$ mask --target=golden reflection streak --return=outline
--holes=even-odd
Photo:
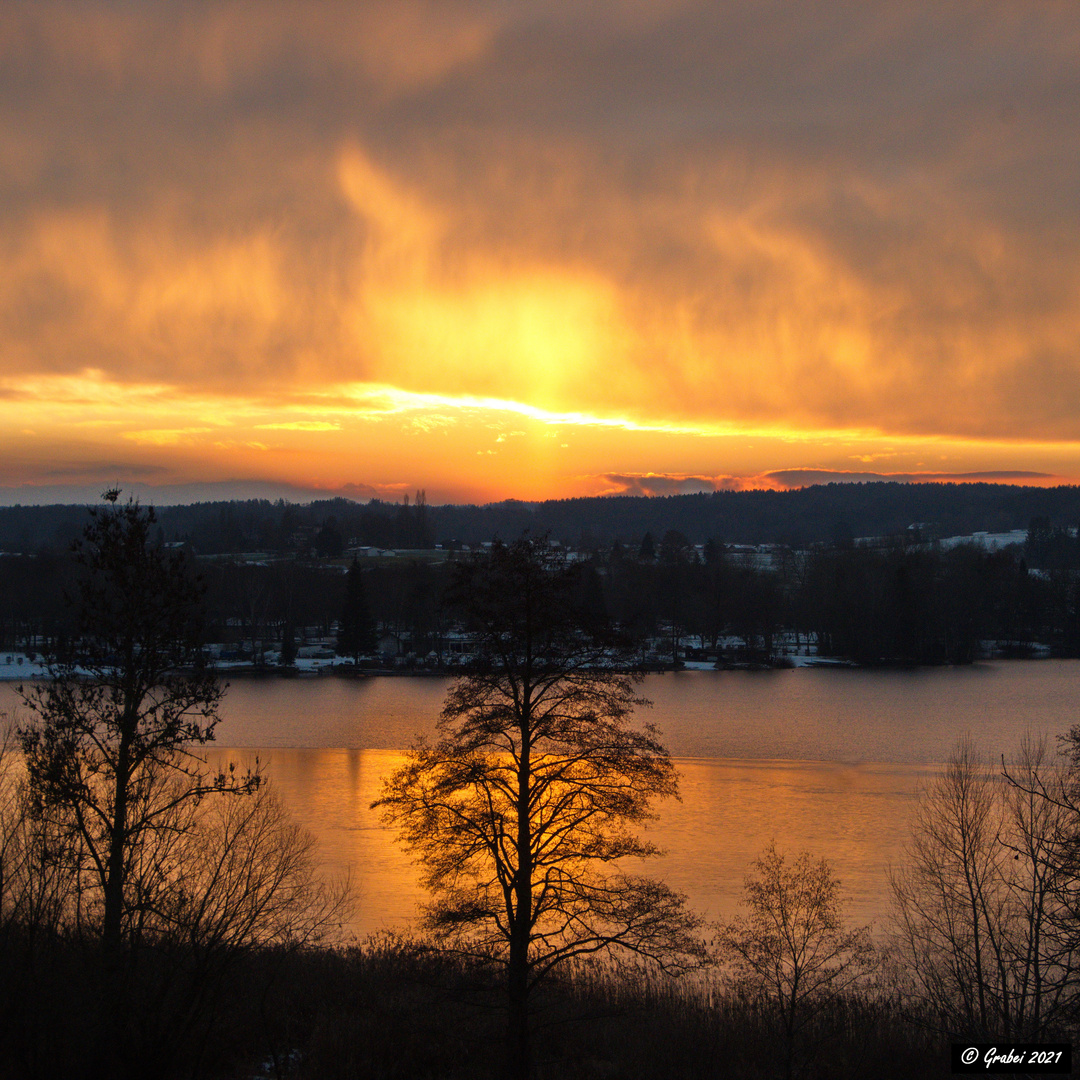
[[[743,877],[750,863],[772,839],[785,852],[809,849],[828,858],[842,881],[852,921],[884,921],[888,911],[888,867],[902,858],[918,781],[933,774],[936,766],[802,761],[676,758],[683,801],[667,800],[657,805],[658,815],[642,835],[665,852],[640,866],[690,897],[692,908],[710,918],[733,916],[741,899]],[[406,759],[399,751],[362,749],[296,749],[232,750],[209,748],[207,762],[215,768],[232,760],[251,765],[258,754],[276,791],[302,824],[318,838],[324,871],[331,877],[350,872],[357,901],[351,929],[359,935],[404,926],[417,915],[417,904],[425,900],[417,868],[370,804],[381,795],[381,781]],[[636,860],[626,860],[625,869],[638,869]]]
[[[393,929],[403,930],[418,913],[418,904],[424,897],[419,885],[419,874],[409,855],[397,844],[393,831],[383,828],[377,811],[371,810],[371,803],[381,795],[383,777],[405,762],[404,755],[395,751],[347,749],[228,749],[209,748],[204,755],[210,768],[227,768],[230,760],[251,768],[259,758],[275,792],[302,827],[316,837],[321,872],[329,879],[348,878],[354,906],[351,923],[345,930],[360,935]]]

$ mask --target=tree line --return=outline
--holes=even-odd
[[[657,663],[678,663],[691,656],[735,664],[782,664],[786,653],[812,645],[820,656],[844,658],[863,664],[968,663],[991,651],[1024,656],[1037,645],[1059,656],[1080,656],[1080,543],[1070,530],[1045,527],[1037,518],[1025,543],[994,552],[974,544],[946,546],[897,540],[875,544],[848,543],[799,551],[783,547],[749,551],[710,540],[700,548],[671,528],[656,538],[648,533],[636,544],[574,554],[573,570],[582,601],[598,619],[610,619]],[[399,557],[392,559],[195,560],[205,585],[206,635],[256,664],[294,649],[309,638],[338,643],[341,656],[430,667],[447,666],[451,635],[462,629],[445,600],[460,563],[459,555],[439,562]],[[65,597],[75,587],[78,565],[70,553],[0,558],[0,649],[59,650],[77,634]]]
[[[485,505],[429,505],[422,490],[392,502],[375,499],[363,504],[339,497],[298,505],[281,500],[238,500],[158,507],[156,530],[161,542],[187,542],[198,555],[249,553],[340,555],[339,545],[357,544],[384,548],[415,549],[513,539],[521,534],[546,535],[565,546],[587,551],[608,548],[615,542],[635,547],[646,532],[658,538],[673,529],[699,545],[712,538],[724,544],[782,544],[799,550],[818,544],[842,544],[858,538],[900,536],[917,524],[931,537],[966,536],[978,531],[997,533],[1027,528],[1033,519],[1044,519],[1051,528],[1075,527],[1080,521],[1080,487],[1068,485],[1047,488],[985,483],[927,483],[873,482],[818,485],[791,491],[730,491],[661,497],[629,496],[564,499],[530,503],[512,500]],[[19,554],[64,551],[80,533],[86,510],[85,506],[0,506],[0,552]]]

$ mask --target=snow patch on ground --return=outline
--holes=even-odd
[[[44,664],[39,661],[30,661],[23,652],[0,652],[0,681],[36,680],[47,676],[47,670]]]
[[[999,533],[977,532],[969,535],[944,538],[939,541],[940,546],[946,550],[964,544],[974,544],[990,551],[997,551],[1011,545],[1018,544],[1023,545],[1027,538],[1027,530],[1014,530],[1009,532]]]

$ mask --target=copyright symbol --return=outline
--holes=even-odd
[[[962,1063],[966,1065],[974,1063],[978,1057],[978,1050],[974,1047],[969,1047],[962,1052],[961,1057]]]

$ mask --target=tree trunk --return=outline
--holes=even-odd
[[[514,887],[515,899],[514,922],[510,933],[508,971],[508,1080],[528,1080],[530,1069],[530,1057],[528,1011],[529,948],[531,935],[532,901],[532,834],[530,818],[530,787],[531,773],[530,752],[531,722],[528,687],[526,689],[520,733],[520,754],[518,770],[517,819],[517,879]]]
[[[507,1043],[507,1080],[528,1080],[530,1072],[530,1051],[528,1007],[528,980],[527,951],[523,959],[515,956],[515,950],[512,944],[508,970],[509,988]]]
[[[106,953],[114,958],[120,953],[124,887],[127,810],[130,764],[130,725],[125,721],[118,752],[115,776],[114,799],[106,879],[104,883],[104,912],[102,932],[102,942]]]

